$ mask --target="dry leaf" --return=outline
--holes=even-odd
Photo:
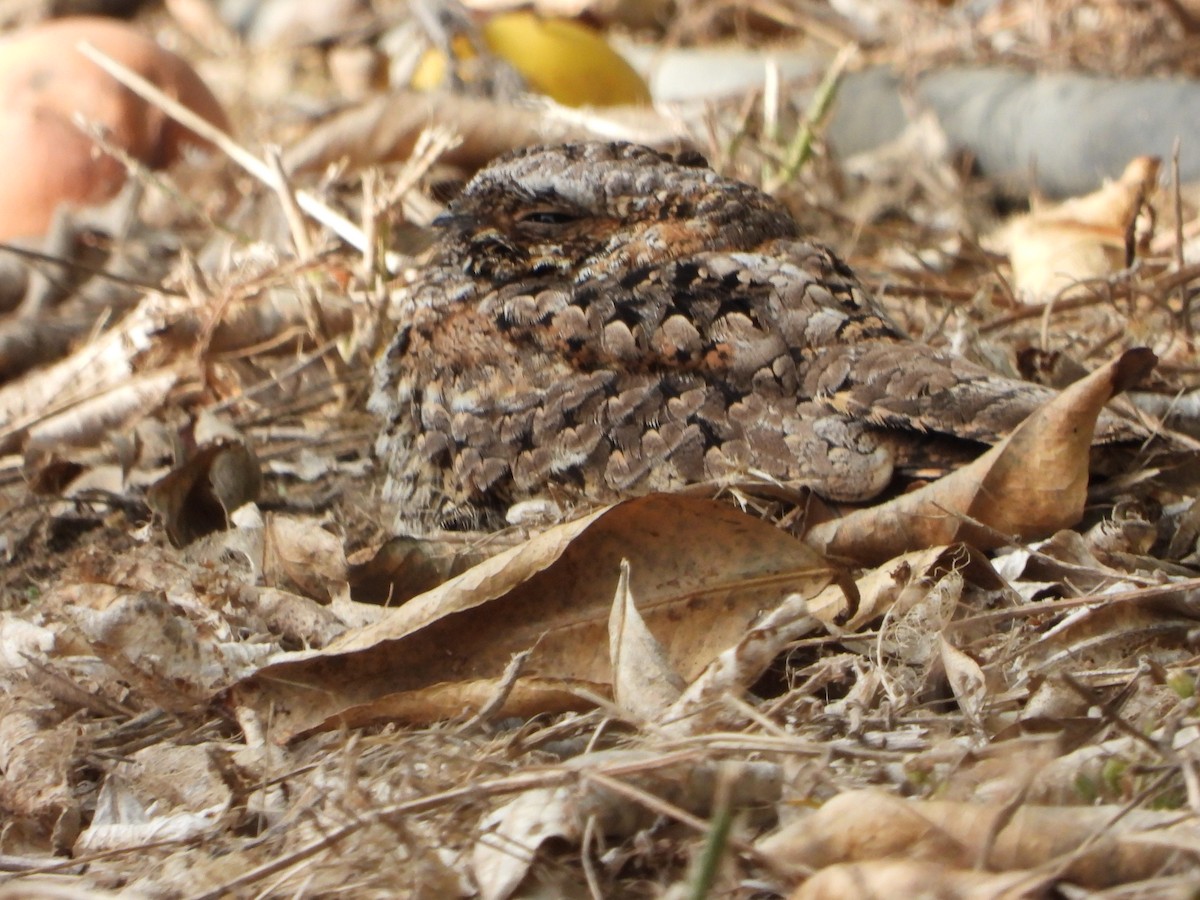
[[[263,532],[263,577],[266,585],[292,591],[325,602],[331,601],[335,586],[347,582],[348,567],[340,539],[325,529],[315,520],[275,515],[268,517]]]
[[[60,816],[79,816],[78,805],[72,794],[69,771],[79,736],[79,730],[73,721],[61,722],[39,702],[8,696],[0,709],[0,771],[4,772],[0,786],[0,806],[11,816],[27,817],[48,827],[55,827]]]
[[[978,729],[982,729],[984,709],[987,697],[987,684],[983,671],[979,664],[967,654],[952,645],[943,635],[939,635],[942,664],[946,672],[947,680],[960,708],[970,723]]]
[[[112,774],[125,781],[142,802],[156,807],[159,812],[179,810],[197,813],[216,807],[227,807],[234,799],[227,757],[231,749],[218,740],[177,746],[160,743],[146,747],[131,754],[111,770]]]
[[[631,714],[636,722],[656,721],[677,700],[684,687],[683,681],[671,667],[664,649],[647,627],[640,615],[629,587],[630,566],[628,560],[622,560],[620,575],[609,620],[610,655],[613,672],[612,686],[614,700],[623,711]]]
[[[1000,545],[1010,538],[1033,539],[1075,524],[1083,514],[1089,471],[1089,451],[1098,414],[1112,397],[1147,373],[1157,360],[1152,352],[1141,347],[1127,352],[1070,387],[1030,415],[1006,439],[968,465],[924,487],[873,508],[857,510],[844,517],[817,525],[804,538],[827,554],[845,556],[866,562],[884,560],[912,549],[963,540],[983,550]]]
[[[856,642],[852,634],[877,619],[894,615],[929,645],[928,656],[935,652],[937,636],[956,608],[967,577],[973,585],[995,590],[1003,584],[984,559],[963,545],[927,549],[896,558],[859,578],[853,585],[832,584],[812,598],[793,594],[753,624],[735,645],[719,655],[688,685],[679,699],[660,719],[662,732],[678,738],[701,732],[730,717],[720,700],[725,694],[739,695],[751,686],[789,643],[825,629],[843,636],[842,643],[853,648]],[[912,664],[915,655],[910,646],[891,646],[894,638],[881,636],[877,642]],[[872,652],[878,644],[874,640],[863,652]]]
[[[229,515],[243,505],[256,500],[261,486],[261,474],[258,459],[248,443],[243,440],[221,439],[200,447],[186,460],[153,485],[147,493],[147,502],[162,519],[169,538],[176,547],[184,546],[203,536],[230,527]]]
[[[1065,879],[1093,888],[1139,880],[1194,865],[1200,830],[1175,813],[1131,811],[1116,807],[1049,807],[1026,805],[1013,810],[1001,805],[937,801],[911,802],[877,790],[861,790],[842,793],[816,811],[798,819],[758,843],[758,849],[784,869],[799,873],[840,863],[900,857],[962,867],[983,866],[994,871],[1024,870],[1059,862]],[[1191,853],[1179,851],[1189,840]]]
[[[63,408],[65,396],[56,397],[57,412],[42,411],[37,421],[28,428],[26,451],[32,453],[42,449],[66,446],[88,446],[97,444],[130,422],[160,408],[178,381],[178,375],[170,370],[139,375],[129,375],[118,385],[97,389],[68,408]]]
[[[852,634],[878,619],[890,615],[905,615],[914,605],[924,602],[926,597],[947,575],[957,572],[965,576],[968,582],[988,590],[998,590],[1005,585],[984,556],[965,544],[930,547],[898,556],[861,575],[855,582],[859,602],[852,616],[841,625],[845,632]],[[828,588],[820,597],[809,604],[823,621],[831,621],[819,612],[824,601],[837,599]]]
[[[10,612],[2,612],[0,616],[0,666],[9,671],[22,670],[31,660],[41,662],[55,649],[57,636],[55,630],[26,620]]]
[[[143,805],[125,780],[118,776],[110,776],[101,787],[97,800],[95,814],[89,826],[80,835],[73,848],[75,854],[84,855],[122,847],[134,847],[162,840],[186,840],[198,837],[212,830],[219,824],[224,805],[215,806],[197,813],[182,812],[163,815],[154,814]]]
[[[790,896],[790,900],[891,900],[898,897],[935,897],[939,900],[1018,900],[1034,900],[1059,896],[1050,892],[1056,879],[1051,875],[1024,872],[992,873],[910,860],[881,860],[851,864],[840,864],[824,868],[802,884]]]
[[[172,371],[137,374],[134,360],[156,344],[167,323],[190,311],[185,301],[152,293],[120,321],[119,325],[57,363],[30,373],[0,387],[0,451],[12,450],[31,429],[39,436],[30,443],[49,448],[62,439],[79,443],[84,435],[93,435],[139,411],[144,412],[160,403],[179,377]]]
[[[486,816],[479,827],[483,835],[474,846],[472,865],[481,900],[501,900],[511,895],[525,877],[533,863],[538,849],[545,841],[556,838],[576,842],[582,832],[576,803],[572,802],[572,788],[564,786],[554,788],[538,789],[526,792]]]
[[[1119,179],[1084,197],[1073,198],[1051,208],[1038,209],[1007,224],[994,239],[1000,249],[1008,253],[1011,261],[1014,287],[1019,295],[1037,300],[1045,300],[1087,290],[1078,282],[1105,277],[1126,265],[1126,248],[1132,246],[1134,221],[1146,200],[1156,187],[1160,163],[1157,158],[1143,156],[1132,159]]]
[[[433,589],[451,577],[494,554],[477,547],[458,547],[442,539],[396,536],[388,539],[372,554],[363,558],[362,554],[357,555],[347,571],[351,594],[357,602],[374,603],[391,607],[398,606],[418,595]]]
[[[427,720],[456,716],[488,699],[513,654],[533,648],[526,676],[517,681],[504,707],[511,715],[583,705],[571,690],[608,692],[612,677],[606,632],[621,559],[631,560],[630,586],[646,624],[664,648],[671,667],[686,679],[694,677],[718,654],[738,641],[751,621],[792,592],[811,597],[831,581],[834,572],[807,547],[772,526],[718,502],[671,495],[651,495],[609,507],[580,520],[551,529],[391,611],[379,623],[347,633],[319,653],[273,664],[235,687],[228,700],[267,712],[280,740],[317,727],[390,718]]]
[[[443,90],[454,84],[468,85],[497,99],[528,91],[546,95],[562,105],[573,107],[601,107],[651,104],[649,88],[634,68],[592,26],[571,18],[545,17],[523,9],[488,16],[478,26],[468,17],[456,18],[451,27],[451,40],[441,36],[418,63],[411,77],[410,86],[425,91]],[[447,59],[444,46],[452,51]]]
[[[95,652],[104,661],[165,710],[193,710],[197,701],[224,685],[230,684],[272,653],[269,645],[236,641],[233,635],[213,635],[207,626],[211,623],[200,622],[156,591],[137,592],[103,584],[84,584],[60,587],[47,595],[43,602],[60,606],[73,620]]]
[[[1077,532],[1064,530],[1030,548],[1016,548],[998,555],[994,562],[997,570],[1019,594],[1029,600],[1050,594],[1069,597],[1108,591],[1132,586],[1138,580],[1126,573],[1109,568],[1092,555],[1082,538]]]
[[[1190,580],[1177,587],[1173,585],[1126,589],[1115,583],[1112,591],[1098,591],[1105,598],[1101,603],[1067,611],[1060,622],[1044,631],[1026,650],[1024,664],[1030,673],[1052,673],[1064,670],[1121,668],[1146,654],[1159,657],[1166,647],[1189,653],[1196,627],[1197,612],[1190,599],[1195,582]]]
[[[287,646],[322,647],[346,630],[346,626],[330,607],[319,605],[311,598],[271,588],[247,588],[240,598],[249,604],[267,631],[280,636]]]
[[[230,305],[214,328],[211,339],[210,350],[231,353],[253,347],[262,342],[279,342],[284,335],[309,333],[315,326],[311,297],[302,292],[285,288],[276,288],[262,294]],[[325,293],[321,297],[319,320],[320,333],[327,338],[345,335],[353,329],[353,304],[350,298]],[[187,321],[177,321],[174,330],[179,336],[186,332]],[[297,340],[296,345],[301,346],[302,342]]]
[[[815,614],[804,596],[793,594],[748,629],[737,644],[719,655],[682,693],[660,719],[663,732],[677,738],[695,734],[714,726],[724,711],[719,702],[724,695],[739,696],[757,680],[789,643],[825,627],[825,623]],[[833,610],[844,611],[846,607],[845,596],[836,588],[828,594],[822,592],[821,599],[834,600],[833,604],[822,603],[821,610],[826,614]]]

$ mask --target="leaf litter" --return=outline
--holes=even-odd
[[[0,387],[1,674],[1,889],[19,897],[69,888],[93,896],[514,896],[534,891],[634,897],[683,889],[716,853],[713,895],[843,897],[937,889],[949,896],[1035,896],[1074,889],[1177,896],[1196,880],[1196,514],[1193,498],[1144,470],[1089,487],[1086,447],[1100,409],[1120,390],[1189,431],[1185,395],[1195,389],[1188,279],[1162,229],[1134,245],[1139,266],[1110,252],[1154,200],[1137,170],[1095,234],[1104,249],[1067,283],[980,251],[962,232],[990,228],[977,191],[943,160],[924,160],[934,174],[848,196],[832,159],[821,155],[779,192],[808,229],[846,253],[906,327],[1004,369],[1074,385],[978,462],[877,507],[844,513],[766,485],[720,486],[718,500],[694,494],[637,498],[563,523],[400,543],[388,534],[369,471],[374,428],[361,403],[387,297],[382,263],[413,268],[441,188],[514,143],[588,134],[672,142],[684,127],[671,117],[571,114],[480,96],[437,100],[437,119],[463,142],[425,139],[431,100],[400,92],[316,122],[267,94],[317,70],[243,81],[245,133],[289,142],[288,184],[279,191],[247,183],[219,156],[145,185],[136,224],[115,240],[165,259],[161,290],[139,291]],[[730,173],[769,182],[788,142],[759,123],[753,96],[687,133]],[[298,188],[390,241],[374,265],[283,213]],[[378,165],[404,191],[391,208],[374,206],[360,167]],[[1105,208],[1101,197],[1024,227],[1079,235],[1082,209]],[[695,7],[680,13],[677,34],[713,34],[724,26]],[[233,82],[252,59],[211,57],[211,68]],[[47,328],[75,310],[47,306]],[[715,828],[722,808],[734,812],[728,835]],[[934,212],[954,198],[953,228]]]

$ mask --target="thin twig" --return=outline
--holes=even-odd
[[[81,42],[77,49],[123,85],[148,102],[152,104],[202,138],[212,143],[244,170],[275,191],[283,189],[279,178],[269,165],[241,146],[230,136],[182,104],[168,96],[146,79],[125,67],[86,42]],[[365,237],[361,229],[347,218],[305,191],[296,191],[295,196],[297,205],[310,216],[360,252],[365,250]]]
[[[148,292],[152,291],[175,297],[184,297],[185,293],[167,288],[157,283],[146,282],[116,274],[100,267],[88,265],[74,260],[43,253],[27,248],[0,241],[0,252],[6,252],[31,261],[51,264],[65,269]]]
[[[513,655],[506,667],[493,694],[474,716],[469,719],[461,726],[460,731],[468,732],[491,721],[502,709],[517,681],[525,670],[533,652],[530,648]]]
[[[313,246],[294,191],[285,171],[282,159],[282,152],[278,146],[269,146],[267,150],[267,158],[275,180],[274,189],[280,201],[289,229],[297,257],[304,263],[313,257]]]
[[[1174,251],[1176,273],[1184,269],[1184,242],[1181,186],[1179,162],[1181,143],[1180,138],[1176,135],[1172,150],[1172,176],[1174,211],[1175,246]],[[1179,284],[1181,312],[1185,334],[1190,346],[1194,337],[1194,332],[1191,311],[1190,294],[1185,281]]]
[[[608,778],[596,771],[586,773],[557,769],[527,773],[475,783],[379,808],[286,854],[239,875],[209,891],[195,896],[192,900],[215,900],[286,869],[320,852],[333,848],[350,836],[375,823],[414,816],[454,802],[477,801],[482,798],[557,786],[575,781],[580,778],[602,780],[609,789],[618,792],[626,786],[615,778]],[[605,766],[603,771],[614,776],[652,770],[693,760],[694,753],[666,754],[656,760]],[[694,827],[705,830],[707,824],[683,813]],[[747,845],[735,845],[741,851],[755,857],[762,856]]]

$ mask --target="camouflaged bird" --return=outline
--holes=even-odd
[[[481,171],[434,224],[441,230],[427,267],[399,299],[399,331],[377,366],[370,406],[385,422],[376,450],[386,467],[385,499],[396,508],[398,529],[498,527],[512,504],[539,497],[570,505],[753,475],[810,488],[831,501],[863,501],[885,491],[897,469],[921,465],[935,435],[974,449],[996,441],[1054,392],[995,374],[950,353],[912,340],[896,328],[849,268],[828,249],[805,239],[781,204],[756,188],[718,175],[696,154],[671,155],[624,143],[583,143],[516,150]],[[1099,440],[1139,439],[1146,434],[1135,422],[1106,412],[1098,427]]]

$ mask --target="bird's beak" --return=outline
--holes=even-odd
[[[461,229],[474,224],[473,217],[457,211],[451,206],[440,214],[432,221],[431,225],[436,228],[445,230],[454,229]]]

